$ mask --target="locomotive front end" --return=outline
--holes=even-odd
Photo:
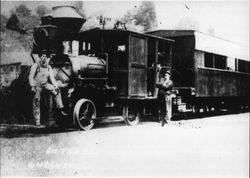
[[[32,55],[35,62],[35,56],[43,50],[47,50],[50,55],[50,64],[52,68],[59,87],[61,91],[63,102],[69,112],[70,117],[59,120],[58,125],[62,125],[69,126],[72,122],[72,114],[73,116],[73,123],[79,127],[80,129],[87,130],[93,127],[93,123],[92,119],[96,117],[96,103],[100,103],[103,97],[103,93],[107,93],[107,69],[106,60],[96,56],[95,54],[89,55],[79,55],[79,31],[86,20],[78,14],[73,6],[67,5],[54,7],[52,12],[42,17],[40,26],[34,30],[34,38]],[[86,115],[82,116],[85,112],[89,115]],[[81,108],[86,105],[87,108]],[[82,121],[81,121],[82,118],[86,118]],[[62,119],[62,116],[58,117]]]

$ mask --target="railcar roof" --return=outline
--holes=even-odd
[[[168,38],[183,37],[190,36],[194,36],[195,40],[195,49],[203,51],[222,55],[235,58],[238,58],[249,61],[249,47],[245,47],[241,45],[235,43],[228,40],[213,36],[197,31],[193,30],[192,30],[159,30],[155,31],[147,32],[147,34],[150,34]]]
[[[153,38],[166,41],[166,42],[170,43],[174,43],[175,40],[167,38],[164,38],[162,37],[149,34],[145,34],[132,31],[128,30],[116,29],[105,29],[96,28],[92,29],[85,31],[79,33],[80,36],[85,34],[92,33],[108,33],[113,34],[111,33],[127,34],[133,34],[146,37]]]

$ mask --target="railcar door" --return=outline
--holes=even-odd
[[[128,95],[130,96],[137,97],[135,96],[142,97],[147,96],[147,38],[142,36],[134,35],[134,34],[129,36],[129,82]]]

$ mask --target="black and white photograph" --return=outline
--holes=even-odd
[[[172,177],[249,177],[249,151],[250,85],[249,32],[250,1],[246,0],[233,0],[189,1],[185,0],[123,1],[96,1],[92,0],[82,1],[23,1],[1,0],[1,47],[0,70],[0,177],[52,177]]]

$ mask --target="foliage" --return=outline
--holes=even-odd
[[[6,30],[6,26],[7,24],[8,18],[2,14],[1,15],[1,21],[0,19],[1,23],[1,27],[0,25],[1,31],[2,32]]]
[[[39,24],[39,17],[35,16],[31,16],[31,10],[27,8],[27,6],[23,4],[20,4],[19,6],[15,8],[15,10],[12,9],[10,12],[11,12],[11,15],[7,22],[7,26],[6,24],[7,29],[8,29],[20,32],[20,33],[27,34],[28,32]],[[42,8],[40,7],[37,9],[39,13],[43,13],[41,9],[43,9],[45,12],[46,8],[44,5],[45,9]]]
[[[191,20],[188,16],[186,17],[185,17],[180,20],[175,27],[176,30],[188,30],[186,29],[191,30],[199,30],[199,23],[196,21],[192,19]]]
[[[83,2],[81,1],[75,1],[75,5],[76,9],[77,12],[81,10],[82,10],[83,6]]]
[[[29,54],[31,50],[33,37],[32,38],[32,34],[21,34],[18,32],[10,30],[7,30],[1,34],[1,64],[7,64],[11,63],[20,62],[23,64],[30,64],[32,63],[32,59],[30,59],[30,55]]]
[[[35,11],[38,15],[40,17],[50,12],[50,9],[48,8],[44,5],[38,5],[35,9]]]
[[[86,22],[85,22],[80,30],[81,31],[90,30],[91,29],[100,27],[99,21],[97,17],[96,16],[92,16],[92,17],[87,18]]]
[[[23,16],[29,16],[31,14],[31,10],[25,5],[24,4],[20,4],[18,7],[17,6],[15,10],[18,15]]]
[[[83,1],[75,1],[74,4],[76,8],[76,10],[81,16],[86,18],[86,15],[83,9]]]
[[[137,12],[134,16],[135,21],[135,25],[142,25],[144,27],[144,31],[147,31],[155,27],[156,27],[156,15],[154,3],[149,1],[143,1],[139,8]]]
[[[7,29],[13,30],[25,34],[32,31],[35,27],[39,25],[39,17],[37,16],[22,16],[18,17],[16,14],[12,14],[8,21],[7,22],[7,26],[6,24]]]
[[[20,30],[22,30],[26,32],[33,32],[33,29],[38,26],[40,22],[40,18],[37,16],[22,16],[24,17],[19,17],[20,26]]]
[[[11,15],[7,22],[6,27],[7,29],[14,30],[18,31],[19,29],[19,24],[20,26],[19,20],[17,14],[15,14],[15,13]]]
[[[131,11],[131,10],[127,12],[121,20],[125,22],[127,27],[130,27],[136,26],[138,27],[133,27],[137,29],[136,32],[138,29],[142,29],[142,31],[148,31],[154,29],[157,25],[157,19],[155,10],[155,6],[153,2],[149,1],[143,1],[139,7],[138,9]],[[128,28],[128,29],[133,30],[135,29],[132,29]]]
[[[30,51],[32,46],[32,41],[33,37],[31,33],[29,34],[20,34],[20,33],[15,31],[7,30],[7,31],[1,34],[1,39],[2,37],[1,43],[1,52],[10,52],[10,53],[16,49],[17,50],[26,51]]]

